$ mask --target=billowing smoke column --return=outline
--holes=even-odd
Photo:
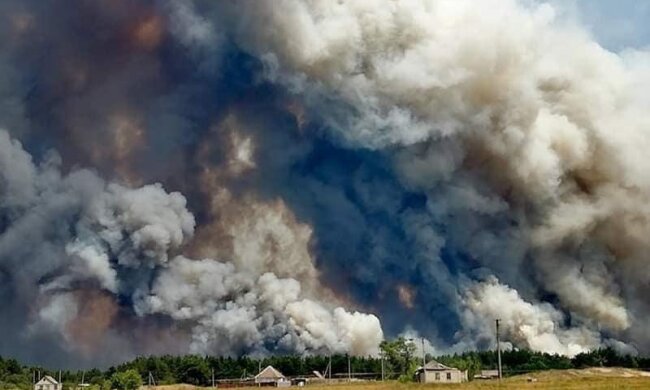
[[[492,347],[494,318],[502,319],[505,341],[514,346],[570,355],[607,344],[628,352],[650,352],[648,246],[650,227],[650,168],[644,153],[650,148],[650,55],[645,51],[608,52],[548,4],[512,0],[462,1],[228,1],[121,1],[76,2],[66,9],[37,1],[4,1],[0,26],[0,125],[10,131],[0,133],[0,327],[16,337],[0,345],[0,353],[40,362],[66,364],[105,364],[143,353],[259,354],[349,352],[357,354],[374,353],[381,338],[404,333],[424,335],[438,352]]]
[[[254,242],[243,243],[245,253],[229,262],[220,262],[212,259],[194,260],[175,254],[194,233],[195,219],[187,210],[185,198],[178,192],[166,193],[159,184],[130,189],[103,181],[89,170],[74,170],[65,176],[59,172],[56,156],[36,167],[17,141],[12,141],[6,132],[0,132],[0,138],[3,211],[5,226],[0,244],[4,274],[3,293],[8,312],[20,317],[11,319],[28,323],[24,337],[37,337],[50,332],[61,338],[61,347],[72,353],[112,353],[115,347],[105,343],[107,334],[117,338],[130,337],[131,329],[114,329],[115,316],[145,317],[160,314],[179,322],[187,333],[189,352],[235,354],[246,352],[267,353],[274,351],[322,352],[329,351],[368,353],[373,351],[383,336],[376,317],[329,306],[309,298],[314,294],[304,291],[300,281],[287,277],[278,277],[272,264],[245,267],[247,257],[259,259],[266,255],[266,261],[290,261],[284,247],[304,244],[283,221],[253,221],[264,225],[268,232],[242,227],[240,233],[271,241],[279,247],[277,255],[264,253]],[[309,254],[305,251],[295,259],[297,269],[311,266]],[[282,219],[282,215],[271,213],[260,218]],[[278,264],[278,273],[289,274],[289,270]]]

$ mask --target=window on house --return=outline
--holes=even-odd
[[[440,373],[435,373],[435,380],[440,380]]]
[[[449,372],[446,374],[447,380],[451,380],[451,373]]]

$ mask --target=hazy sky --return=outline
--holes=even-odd
[[[650,2],[641,0],[573,0],[567,1],[563,0],[555,2],[556,5],[565,9],[571,14],[576,16],[592,33],[601,44],[610,50],[617,51],[629,47],[640,48],[650,46]]]

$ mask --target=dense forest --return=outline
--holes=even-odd
[[[184,356],[160,356],[140,357],[126,363],[105,370],[95,369],[83,371],[56,371],[41,367],[22,365],[14,359],[0,357],[0,389],[30,389],[35,376],[50,375],[63,381],[65,389],[83,382],[89,384],[90,390],[132,389],[152,380],[157,384],[184,383],[206,386],[211,384],[213,375],[216,380],[247,378],[256,374],[260,368],[271,364],[289,377],[312,375],[313,370],[325,373],[331,359],[332,377],[347,377],[349,368],[352,376],[380,380],[383,366],[386,379],[410,380],[415,370],[422,363],[422,356],[416,356],[414,344],[400,338],[395,340],[383,342],[381,346],[383,359],[379,357],[361,357],[342,355],[322,356],[275,356],[258,359],[247,357],[238,358],[188,355]],[[650,358],[619,354],[610,347],[583,353],[571,358],[526,350],[509,350],[502,353],[504,375],[511,375],[533,371],[606,366],[650,369]],[[480,351],[453,355],[427,356],[427,360],[434,359],[444,364],[468,371],[470,378],[481,369],[491,369],[496,367],[497,357],[495,351]]]

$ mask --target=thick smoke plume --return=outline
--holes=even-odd
[[[644,203],[648,200],[648,170],[643,161],[648,145],[647,98],[638,94],[638,83],[648,86],[641,61],[647,54],[635,53],[617,56],[602,49],[580,30],[554,23],[554,10],[549,5],[521,4],[513,1],[463,2],[390,2],[379,8],[372,2],[333,4],[325,1],[289,2],[260,5],[245,2],[230,9],[238,42],[265,60],[268,77],[301,96],[312,115],[328,124],[334,136],[349,146],[385,150],[403,187],[426,194],[425,224],[411,234],[427,234],[432,257],[425,262],[445,261],[444,245],[467,248],[460,263],[430,270],[432,281],[456,308],[483,317],[521,317],[505,323],[518,343],[537,349],[572,354],[604,342],[592,334],[598,331],[627,336],[643,349],[647,348],[643,325],[647,320],[645,257],[648,228]],[[514,295],[512,307],[489,308],[491,301],[509,287],[468,286],[485,282],[451,283],[449,279],[459,280],[451,268],[479,267],[520,290],[529,303]],[[542,295],[552,295],[557,306],[571,314],[570,323],[548,303],[537,302]],[[245,29],[241,19],[259,28]],[[429,230],[438,224],[439,232]]]
[[[373,353],[383,337],[377,317],[345,310],[310,299],[302,290],[301,283],[293,278],[280,278],[260,264],[247,267],[238,257],[229,263],[210,259],[195,260],[173,255],[194,233],[195,219],[186,208],[186,199],[178,192],[168,193],[158,184],[131,189],[103,181],[92,171],[74,170],[66,175],[61,175],[56,156],[36,167],[27,153],[3,131],[0,135],[2,194],[2,208],[6,221],[0,247],[5,277],[3,296],[12,296],[14,302],[6,301],[10,311],[17,311],[29,325],[25,338],[52,332],[61,337],[58,347],[73,353],[98,353],[105,349],[113,351],[114,347],[104,343],[105,332],[116,333],[115,338],[129,337],[130,329],[113,329],[118,311],[124,311],[123,316],[141,318],[161,313],[176,321],[190,339],[189,352],[238,354],[248,351],[262,354],[276,351]],[[290,226],[273,226],[252,216],[246,223],[257,223],[282,234],[289,234]],[[262,258],[261,249],[254,243],[245,243],[245,257]],[[305,250],[298,262],[311,261]],[[83,336],[87,333],[101,336],[97,341]],[[249,235],[269,238],[255,229]],[[132,308],[119,301],[132,301]],[[90,304],[89,312],[83,309]]]
[[[650,146],[650,55],[645,51],[608,52],[550,4],[522,0],[294,1],[75,1],[66,9],[37,1],[9,1],[0,6],[0,125],[10,131],[0,133],[0,259],[1,329],[20,336],[0,348],[0,353],[50,363],[64,356],[66,364],[104,364],[142,353],[267,354],[285,352],[314,353],[336,352],[373,353],[383,336],[407,333],[425,336],[437,352],[493,347],[493,320],[502,318],[506,344],[569,355],[604,345],[647,353],[650,349],[647,257],[650,228],[650,171],[645,155]],[[38,345],[52,349],[46,357]]]

